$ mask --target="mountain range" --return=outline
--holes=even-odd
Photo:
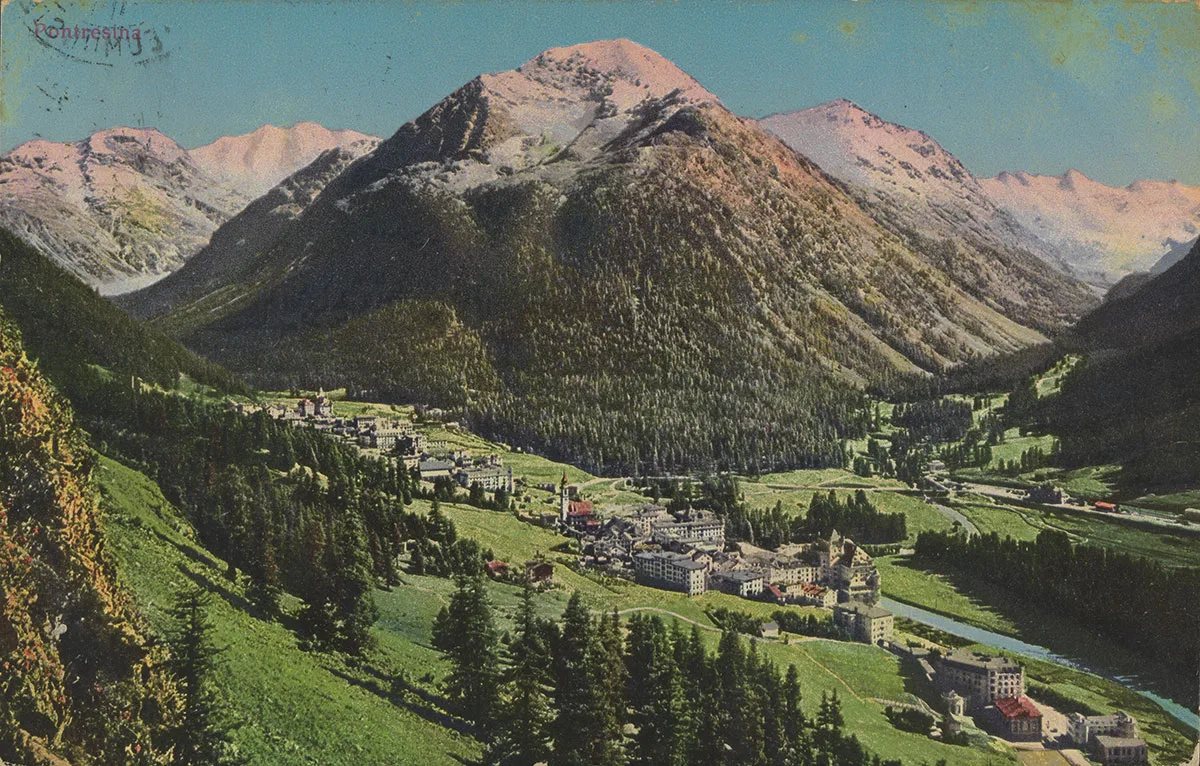
[[[1060,177],[1005,172],[994,178],[978,178],[928,134],[886,121],[845,99],[802,110],[763,117],[759,123],[842,182],[858,197],[900,226],[915,227],[938,236],[960,238],[972,245],[1000,250],[1021,249],[1103,291],[1130,274],[1164,268],[1183,254],[1200,233],[1200,189],[1173,182],[1138,181],[1124,188],[1106,186],[1072,169]]]
[[[557,451],[594,464],[604,443],[624,466],[655,457],[644,422],[667,422],[674,435],[711,429],[699,454],[714,454],[713,440],[735,442],[742,454],[805,425],[794,460],[827,459],[837,426],[811,419],[824,403],[844,400],[833,391],[906,373],[939,370],[967,359],[1036,343],[1067,325],[1094,302],[1084,287],[1023,250],[957,246],[947,237],[914,237],[857,200],[810,161],[749,120],[730,113],[718,98],[669,61],[630,41],[616,40],[548,50],[512,71],[480,76],[455,91],[328,182],[303,211],[274,227],[260,225],[267,210],[231,222],[173,278],[121,299],[122,306],[179,334],[190,346],[267,386],[310,380],[402,396],[424,395],[466,409],[477,421],[508,435],[552,440]],[[459,352],[471,371],[431,390],[425,368]],[[730,421],[695,425],[723,404]],[[646,402],[648,410],[614,415],[623,401]],[[526,422],[531,400],[541,404],[541,424]]]
[[[198,167],[212,177],[224,181],[253,198],[260,197],[286,178],[309,164],[326,151],[340,149],[356,155],[375,147],[379,139],[353,130],[331,130],[312,122],[300,122],[286,128],[264,125],[247,134],[220,138],[209,144],[189,150],[189,154]]]
[[[248,135],[222,139],[190,151],[155,129],[123,127],[100,131],[80,142],[64,143],[36,140],[21,144],[0,157],[0,223],[103,293],[120,293],[152,282],[177,268],[206,244],[216,229],[246,207],[248,203],[327,150],[345,147],[349,152],[366,152],[374,140],[353,131],[330,131],[308,122],[288,128],[264,127]]]
[[[1200,234],[1200,188],[1186,186],[1175,181],[1137,181],[1125,187],[1113,187],[1094,181],[1075,169],[1058,176],[1032,175],[1024,172],[1002,173],[993,179],[980,179],[981,186],[991,199],[1008,211],[1024,227],[1057,251],[1079,277],[1110,285],[1131,273],[1158,271],[1183,255]]]

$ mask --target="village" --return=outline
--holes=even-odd
[[[563,478],[558,494],[559,510],[553,522],[560,531],[579,540],[584,564],[651,586],[698,596],[711,589],[746,598],[832,610],[832,623],[855,641],[880,646],[919,668],[919,676],[939,695],[918,705],[897,702],[888,709],[899,725],[915,721],[915,728],[943,741],[965,743],[971,735],[993,735],[1013,744],[1060,750],[1086,764],[1077,752],[1084,749],[1102,764],[1146,764],[1147,744],[1139,737],[1136,720],[1122,711],[1105,716],[1064,715],[1027,697],[1024,668],[1014,659],[961,649],[900,644],[894,638],[895,615],[879,606],[881,577],[870,556],[859,544],[836,533],[808,544],[789,544],[771,552],[742,542],[730,549],[726,544],[724,522],[712,512],[690,509],[673,512],[649,503],[631,515],[601,518],[594,506]],[[771,621],[759,626],[763,638],[779,638],[781,626]]]
[[[891,700],[886,711],[893,724],[949,743],[966,744],[973,739],[996,737],[1017,747],[1060,751],[1074,766],[1087,766],[1081,750],[1101,764],[1147,764],[1149,752],[1133,717],[1120,711],[1107,715],[1064,714],[1027,696],[1025,669],[1013,658],[960,648],[947,648],[930,641],[897,641],[894,614],[880,606],[881,575],[867,550],[835,530],[827,537],[768,550],[743,542],[729,544],[723,518],[710,511],[688,507],[677,511],[649,502],[602,511],[564,476],[559,483],[530,486],[495,454],[479,457],[421,432],[411,420],[375,415],[335,417],[332,400],[321,391],[311,398],[302,398],[293,406],[276,403],[259,405],[229,402],[229,406],[244,415],[264,411],[275,420],[329,434],[370,454],[394,460],[432,484],[451,481],[460,487],[511,496],[520,488],[541,490],[554,510],[522,516],[525,520],[553,530],[576,542],[579,568],[694,597],[713,590],[741,598],[829,611],[833,625],[845,639],[880,646],[910,666],[929,692],[916,703]],[[553,587],[555,566],[541,557],[516,565],[497,560],[489,561],[484,569],[491,579]],[[1030,491],[1030,502],[1062,503],[1057,490]],[[761,638],[780,641],[783,630],[775,621],[759,625]]]
[[[230,401],[227,405],[234,411],[247,415],[262,411],[275,420],[325,433],[356,446],[367,454],[394,459],[406,469],[419,471],[422,481],[434,482],[447,477],[468,490],[477,484],[483,491],[512,493],[515,487],[512,468],[504,466],[497,454],[478,458],[463,450],[452,450],[444,440],[430,439],[416,429],[412,421],[376,415],[362,415],[351,417],[334,417],[332,401],[321,388],[313,398],[300,398],[294,407],[276,403],[259,405]],[[457,427],[451,422],[447,427]]]

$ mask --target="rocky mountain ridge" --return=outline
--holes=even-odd
[[[156,129],[120,127],[98,132],[81,141],[64,144],[37,139],[19,145],[0,157],[0,224],[106,295],[125,292],[156,281],[179,267],[206,244],[213,233],[260,194],[280,182],[292,169],[305,166],[326,149],[343,148],[357,154],[373,148],[375,140],[352,131],[328,131],[309,122],[285,129],[266,126],[250,135],[224,139],[190,152]]]

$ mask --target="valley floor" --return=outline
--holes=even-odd
[[[480,751],[467,726],[446,712],[438,684],[446,670],[430,639],[433,619],[455,588],[451,580],[403,575],[401,585],[374,594],[381,613],[372,633],[376,645],[361,662],[302,650],[288,619],[280,623],[259,619],[246,599],[242,583],[227,580],[225,566],[196,543],[188,525],[147,477],[105,458],[98,471],[112,547],[146,617],[157,631],[165,628],[167,606],[178,584],[194,580],[216,595],[217,644],[226,647],[218,662],[222,692],[228,704],[234,742],[250,764],[460,763],[478,758]],[[807,703],[815,706],[823,691],[838,689],[848,726],[873,751],[907,763],[992,764],[1016,759],[1008,746],[954,747],[895,729],[882,714],[893,701],[914,701],[923,683],[892,654],[874,646],[803,638],[795,642],[763,640],[759,648],[780,665],[796,664]],[[520,562],[542,554],[555,564],[555,587],[539,596],[538,611],[548,617],[560,616],[571,592],[578,590],[593,611],[649,611],[702,628],[705,639],[714,645],[720,636],[705,610],[724,607],[768,619],[777,606],[713,592],[694,598],[575,569],[575,554],[554,551],[567,539],[512,515],[448,503],[442,507],[462,535],[475,538],[502,560]],[[910,532],[950,528],[950,520],[916,498],[890,491],[889,481],[864,480],[843,471],[795,472],[746,480],[746,501],[754,505],[805,506],[814,492],[853,492],[856,484],[867,484],[876,503],[908,515]],[[1184,732],[1152,703],[1104,679],[1045,663],[1029,663],[1031,679],[1100,710],[1125,709],[1136,714],[1160,764],[1176,764],[1191,746]],[[903,557],[880,559],[885,594],[1008,634],[1023,634],[1028,626],[986,595],[959,589],[959,583],[909,567]],[[529,487],[569,474],[595,502],[621,504],[639,501],[622,479],[601,479],[560,464],[505,450],[504,458],[525,477]],[[516,586],[491,581],[487,588],[503,629],[510,626],[520,595]],[[445,435],[474,450],[505,449],[462,431]],[[517,493],[526,512],[535,513],[547,502],[538,489]],[[980,514],[963,509],[979,525],[1000,524],[999,509]]]

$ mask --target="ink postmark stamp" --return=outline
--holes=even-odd
[[[60,3],[35,3],[24,1],[18,4],[22,24],[34,43],[54,53],[76,62],[114,68],[129,65],[144,66],[168,58],[167,41],[171,27],[140,20],[127,3],[121,2],[105,6],[90,7],[83,5],[73,6]]]

